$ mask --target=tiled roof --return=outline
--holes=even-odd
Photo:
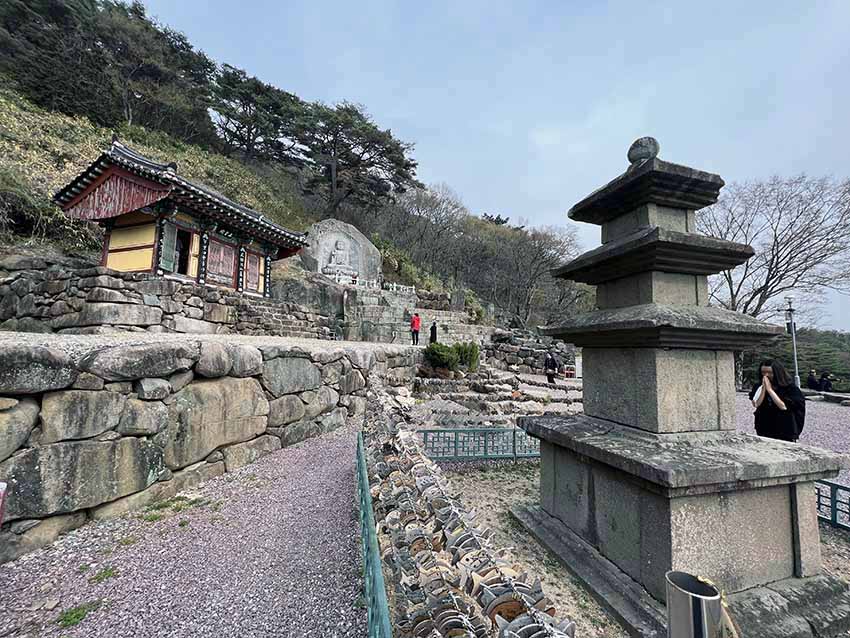
[[[271,221],[259,212],[236,203],[207,186],[186,179],[178,175],[176,164],[163,164],[150,159],[113,139],[112,146],[79,175],[54,196],[54,201],[63,208],[82,192],[110,166],[116,165],[132,173],[172,188],[171,198],[181,201],[214,219],[254,233],[276,244],[292,248],[300,248],[307,245],[306,234],[291,231]]]

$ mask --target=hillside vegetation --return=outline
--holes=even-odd
[[[424,186],[417,180],[414,144],[381,127],[363,106],[341,99],[334,104],[310,101],[223,62],[212,60],[183,34],[153,19],[139,0],[7,0],[0,4],[0,232],[96,247],[97,227],[65,219],[48,198],[108,146],[113,130],[127,144],[159,161],[177,161],[180,174],[203,183],[293,229],[304,229],[313,221],[331,216],[352,223],[381,246],[387,280],[433,289],[463,287],[484,303],[491,303],[508,319],[525,324],[547,322],[589,302],[588,290],[553,280],[548,271],[579,251],[574,232],[553,228],[532,228],[496,213],[474,215],[447,185]]]
[[[65,115],[44,110],[32,104],[8,88],[0,88],[0,230],[8,233],[69,243],[84,242],[91,243],[97,236],[97,229],[91,224],[68,220],[51,201],[52,195],[80,172],[103,151],[109,148],[113,130],[94,125],[87,117]],[[275,221],[294,230],[305,230],[312,221],[305,212],[291,176],[282,168],[251,165],[186,143],[160,132],[153,132],[141,127],[122,127],[118,132],[121,141],[158,161],[177,161],[179,174],[209,185],[233,200],[262,212]]]

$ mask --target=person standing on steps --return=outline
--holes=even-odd
[[[756,409],[754,414],[756,435],[792,442],[797,441],[803,429],[805,420],[805,398],[781,363],[775,360],[767,360],[762,362],[759,369],[763,380],[754,386],[749,395],[753,405]]]
[[[557,362],[554,356],[551,352],[547,352],[545,356],[544,364],[544,368],[547,378],[548,383],[553,384],[555,383],[555,376],[557,369]]]
[[[434,319],[430,328],[430,334],[429,343],[437,343],[437,337],[438,329],[436,319]]]
[[[410,326],[412,339],[412,345],[419,345],[419,334],[421,326],[421,319],[419,313],[415,313],[411,320]]]

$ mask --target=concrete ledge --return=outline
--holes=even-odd
[[[565,525],[536,506],[526,507],[518,506],[510,510],[512,516],[557,557],[560,562],[569,570],[634,638],[661,638],[666,636],[666,619],[663,605],[651,597],[648,592],[573,532]]]
[[[518,426],[532,436],[598,461],[647,482],[646,488],[668,496],[689,495],[811,481],[835,477],[840,470],[850,467],[850,457],[831,451],[728,431],[673,434],[656,434],[585,415],[566,416],[531,416],[518,419]]]

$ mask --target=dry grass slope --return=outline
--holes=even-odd
[[[0,232],[9,222],[9,216],[22,214],[21,208],[26,207],[41,219],[34,220],[36,235],[58,239],[65,231],[64,220],[49,200],[55,192],[80,172],[110,144],[113,131],[96,126],[85,117],[73,117],[42,110],[7,88],[0,81]],[[137,127],[129,127],[116,131],[123,142],[158,161],[176,161],[181,175],[208,185],[234,200],[262,212],[275,221],[294,230],[305,230],[312,221],[305,212],[292,177],[282,170],[267,166],[250,166],[237,160],[184,143],[164,134]]]

